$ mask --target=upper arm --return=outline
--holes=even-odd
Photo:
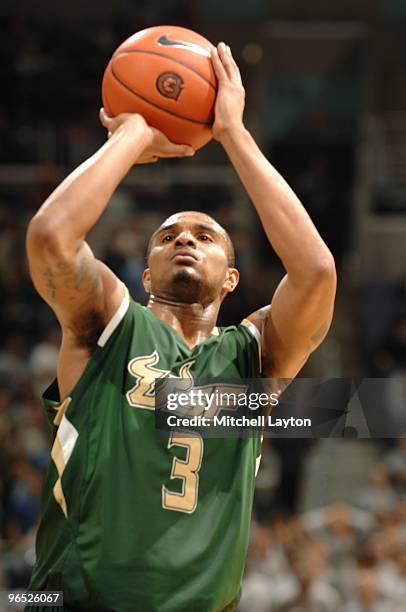
[[[268,376],[282,378],[293,378],[303,366],[310,355],[326,336],[332,321],[336,284],[334,264],[331,269],[326,269],[319,277],[297,285],[291,282],[288,275],[285,275],[276,290],[271,304],[255,312],[247,318],[257,326],[261,334],[261,346],[263,358],[263,372]]]
[[[118,307],[122,299],[122,285],[116,276],[101,262],[95,258],[88,244],[84,240],[76,253],[65,253],[54,244],[31,227],[27,234],[27,249],[31,278],[38,292],[54,311],[64,331],[75,336],[85,346],[93,346],[106,324]]]

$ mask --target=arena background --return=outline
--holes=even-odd
[[[0,6],[0,283],[1,289],[0,390],[0,589],[26,588],[34,557],[34,543],[42,478],[49,459],[50,437],[38,396],[54,374],[60,333],[52,313],[35,293],[28,274],[23,241],[28,220],[59,181],[104,142],[105,134],[98,122],[101,77],[109,57],[118,44],[134,32],[148,26],[168,23],[191,27],[215,42],[226,40],[240,65],[247,93],[246,123],[267,155],[293,186],[336,258],[339,285],[334,323],[330,334],[302,372],[301,376],[338,377],[392,377],[402,383],[406,370],[406,0],[197,0],[52,2],[3,0]],[[359,440],[353,439],[266,440],[258,479],[251,540],[240,611],[401,611],[406,595],[405,509],[406,439]],[[152,167],[137,167],[123,182],[90,239],[97,254],[125,281],[134,297],[145,304],[146,296],[139,282],[147,237],[165,216],[184,208],[209,211],[231,231],[243,279],[237,292],[224,303],[221,324],[237,323],[249,312],[269,302],[282,270],[232,169],[220,147],[212,142],[191,161],[164,161]],[[382,405],[382,420],[391,406]],[[403,385],[400,410],[405,406]]]

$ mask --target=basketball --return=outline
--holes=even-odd
[[[213,46],[207,39],[191,30],[175,26],[158,26],[146,29],[132,35],[117,48],[108,64],[103,77],[102,90],[103,105],[110,116],[115,116],[121,113],[139,113],[144,117],[148,124],[160,130],[174,143],[187,144],[198,150],[212,138],[211,128],[214,118],[214,106],[217,90],[217,82],[210,58],[210,52]]]

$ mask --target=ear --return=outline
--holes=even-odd
[[[223,285],[223,289],[227,292],[233,292],[237,286],[239,281],[239,271],[235,268],[228,268],[227,273],[226,279]]]
[[[151,282],[150,269],[148,268],[146,268],[143,273],[142,280],[143,285],[145,290],[147,293],[151,293]]]

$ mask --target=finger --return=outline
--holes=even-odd
[[[211,58],[214,70],[217,78],[219,82],[223,81],[227,78],[227,74],[223,65],[220,59],[218,51],[215,47],[214,49],[211,50]]]
[[[220,59],[228,78],[231,79],[233,78],[233,73],[234,73],[230,54],[224,42],[220,42],[218,46],[218,51]]]
[[[152,156],[152,157],[147,158],[137,161],[137,164],[143,164],[156,163],[159,159],[160,158],[156,156]]]
[[[111,125],[112,119],[107,113],[103,107],[101,109],[100,107],[99,116],[100,120],[103,126],[107,128]]]
[[[179,145],[169,142],[168,144],[162,152],[161,156],[170,157],[189,157],[195,155],[195,150],[191,147],[187,145]]]
[[[234,70],[235,76],[240,84],[242,84],[242,80],[240,71],[238,66],[234,58],[230,47],[227,44],[227,49],[229,53],[231,61],[231,64]]]
[[[175,158],[186,157],[190,157],[193,155],[181,155],[177,153],[169,152],[168,153],[164,153],[160,154],[160,157],[163,158]]]
[[[225,45],[225,56],[227,63],[230,79],[234,82],[238,84],[242,84],[241,74],[237,65],[233,57],[230,46]]]

